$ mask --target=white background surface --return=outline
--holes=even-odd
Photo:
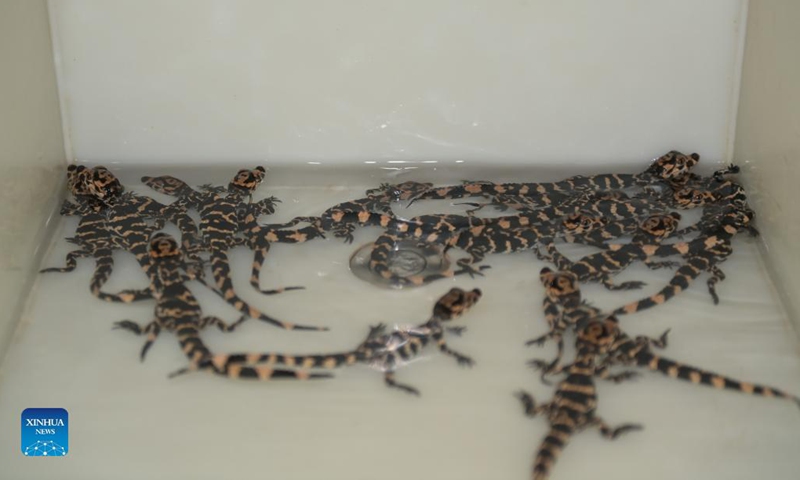
[[[37,250],[44,237],[45,223],[59,199],[65,163],[63,140],[59,111],[59,102],[52,55],[47,7],[45,0],[2,0],[0,4],[0,306],[0,362],[16,327],[23,304],[32,283],[34,265],[41,258]]]
[[[763,232],[768,264],[778,284],[782,286],[785,301],[790,307],[796,326],[800,329],[800,262],[800,209],[795,208],[797,201],[797,186],[800,181],[800,63],[795,47],[800,44],[800,31],[795,27],[800,19],[800,3],[792,0],[770,0],[751,3],[748,12],[748,31],[734,160],[744,168],[743,178],[750,198],[759,216],[758,223]]]
[[[276,2],[193,0],[128,0],[122,1],[64,0],[50,2],[68,155],[81,161],[111,163],[215,163],[263,160],[298,165],[309,161],[355,165],[366,161],[458,159],[483,162],[570,166],[639,164],[671,148],[698,152],[715,161],[729,159],[736,111],[744,0],[612,1],[479,0],[318,2],[309,0]]]
[[[522,343],[545,332],[538,273],[543,265],[532,252],[487,257],[486,278],[442,281],[411,291],[383,291],[356,279],[347,269],[347,259],[357,246],[375,238],[377,230],[361,230],[353,247],[336,240],[274,246],[262,275],[262,287],[305,285],[308,289],[265,298],[247,284],[252,252],[238,248],[231,253],[235,284],[242,296],[279,319],[331,326],[331,333],[288,333],[251,319],[235,333],[202,332],[213,351],[272,351],[310,353],[350,349],[362,339],[371,323],[414,324],[425,321],[435,300],[453,285],[482,288],[485,297],[457,324],[469,327],[462,338],[449,339],[450,347],[475,358],[476,366],[467,370],[431,349],[427,357],[398,371],[397,378],[421,389],[421,399],[384,387],[380,373],[358,366],[340,370],[331,381],[247,383],[197,373],[168,381],[166,374],[187,364],[174,336],[163,332],[143,364],[137,359],[144,339],[111,328],[112,322],[126,318],[145,323],[152,318],[153,304],[109,305],[92,298],[88,290],[91,261],[83,261],[73,274],[41,274],[34,303],[0,372],[0,425],[16,425],[22,409],[33,406],[66,408],[70,414],[70,454],[62,460],[23,458],[17,428],[0,428],[0,455],[4,479],[144,479],[258,477],[290,480],[327,479],[528,479],[533,453],[547,431],[546,420],[525,418],[513,393],[523,387],[543,402],[553,394],[524,363],[528,358],[552,356],[555,346],[525,348]],[[610,443],[591,430],[575,436],[555,467],[553,479],[595,478],[673,480],[677,478],[743,480],[759,478],[794,480],[800,468],[800,412],[794,402],[754,397],[697,386],[645,371],[638,381],[616,386],[599,380],[599,415],[611,424],[638,422],[646,427]],[[800,351],[751,240],[737,237],[734,256],[722,266],[728,278],[717,286],[722,304],[713,306],[703,278],[666,305],[620,320],[628,333],[654,336],[672,328],[665,356],[749,381],[759,381],[800,395]],[[296,215],[316,213],[329,204],[360,196],[364,188],[294,189],[263,187],[258,197],[274,194],[285,201],[271,220],[282,223]],[[660,289],[672,273],[648,270],[638,264],[620,279],[648,281],[644,291],[609,294],[598,284],[584,287],[585,297],[608,310]],[[145,285],[146,279],[130,255],[119,255],[108,291]],[[204,311],[232,321],[239,316],[234,310],[196,286]],[[69,245],[59,240],[44,265],[60,265]],[[440,211],[447,202],[423,202],[414,213]],[[61,237],[73,230],[75,221],[69,221]]]

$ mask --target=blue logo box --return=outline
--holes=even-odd
[[[64,457],[68,452],[68,412],[62,408],[26,408],[21,415],[21,448],[23,455],[33,457]]]

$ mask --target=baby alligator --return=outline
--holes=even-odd
[[[716,284],[726,277],[717,265],[723,262],[733,253],[732,238],[738,232],[745,229],[756,232],[751,225],[754,215],[753,210],[730,207],[721,214],[716,227],[690,242],[665,245],[641,245],[641,252],[649,256],[662,256],[681,254],[685,260],[668,284],[658,292],[646,298],[625,305],[616,309],[613,313],[618,315],[634,313],[664,303],[689,287],[693,281],[705,271],[712,273],[706,284],[715,304],[720,303],[715,288]],[[621,251],[636,247],[619,246]]]
[[[661,348],[666,347],[668,330],[657,340],[641,336],[631,339],[619,328],[618,321],[613,314],[604,314],[597,309],[582,302],[578,283],[574,280],[574,276],[562,273],[542,270],[542,275],[550,305],[561,310],[557,318],[559,324],[552,328],[550,333],[534,341],[540,343],[547,338],[559,338],[560,331],[570,327],[580,330],[581,326],[599,322],[603,324],[606,334],[602,342],[597,342],[598,353],[606,356],[597,366],[604,369],[618,364],[642,366],[669,376],[708,386],[735,390],[750,394],[790,399],[795,401],[800,407],[800,399],[777,389],[741,382],[716,374],[660,357],[651,352],[650,346]],[[568,368],[567,366],[557,366],[558,360],[551,362],[537,360],[531,361],[532,366],[543,369],[543,375],[552,375]]]
[[[571,243],[582,243],[591,245],[600,244],[606,239],[624,235],[627,225],[624,221],[609,223],[604,217],[593,217],[582,214],[576,214],[548,223],[510,228],[494,219],[486,219],[483,224],[462,230],[445,243],[445,251],[455,247],[466,251],[471,256],[456,261],[460,269],[452,274],[456,275],[467,273],[471,275],[480,274],[480,270],[473,266],[482,261],[487,254],[504,254],[539,248],[540,242],[551,242],[559,238]],[[422,278],[422,283],[429,283],[433,276]],[[490,267],[481,265],[480,269],[485,269]]]
[[[187,275],[182,253],[175,239],[163,233],[154,234],[149,244],[149,253],[159,277],[161,286],[155,311],[155,319],[144,327],[130,320],[115,322],[115,328],[125,329],[138,335],[148,335],[140,354],[142,360],[162,330],[173,332],[177,336],[183,351],[190,361],[190,369],[204,368],[218,375],[235,378],[266,380],[273,378],[309,379],[328,378],[329,374],[236,365],[225,369],[217,369],[210,360],[214,356],[199,337],[199,331],[210,325],[216,326],[222,331],[231,332],[248,317],[243,316],[237,321],[229,325],[222,319],[212,316],[203,316],[199,305],[192,292],[184,285],[187,279],[193,278],[193,274]]]
[[[542,370],[542,382],[549,384],[544,375],[555,369],[559,364],[563,356],[564,347],[563,336],[567,329],[573,329],[582,320],[591,318],[599,314],[599,310],[586,304],[582,300],[577,275],[567,271],[553,271],[545,266],[540,272],[540,280],[545,289],[545,294],[542,307],[549,328],[546,334],[528,341],[525,345],[535,345],[542,346],[549,338],[557,341],[557,355],[551,362],[545,362],[538,360],[532,360],[528,364]]]
[[[430,188],[433,184],[408,181],[398,184],[383,183],[377,188],[368,190],[365,198],[341,203],[330,208],[323,213],[320,218],[320,228],[325,232],[333,232],[335,237],[344,238],[347,243],[352,243],[354,239],[353,234],[357,226],[369,226],[375,224],[375,217],[382,215],[394,218],[390,203],[407,200]]]
[[[404,201],[430,188],[431,184],[408,181],[400,184],[382,184],[377,188],[367,190],[367,197],[340,203],[328,209],[319,217],[310,217],[304,216],[296,217],[288,223],[272,226],[278,228],[287,228],[304,222],[312,225],[319,230],[320,236],[326,232],[332,232],[336,238],[344,238],[346,243],[351,243],[355,240],[353,234],[358,226],[380,226],[385,227],[396,218],[391,209],[391,203],[397,201]]]
[[[390,260],[398,242],[408,239],[415,240],[421,244],[438,244],[451,247],[459,243],[458,236],[463,234],[460,244],[466,246],[472,243],[468,237],[475,237],[483,232],[482,226],[492,226],[491,232],[499,232],[498,235],[509,235],[504,231],[512,231],[511,234],[538,230],[533,226],[541,226],[545,229],[556,220],[577,213],[587,196],[580,195],[563,204],[536,210],[530,213],[492,218],[484,218],[461,215],[423,215],[407,220],[390,220],[387,225],[387,231],[376,239],[370,258],[369,266],[371,270],[397,285],[422,285],[437,279],[449,277],[458,274],[467,273],[471,275],[480,274],[480,270],[469,268],[463,261],[461,270],[423,276],[400,277],[393,272],[390,265]],[[511,248],[503,251],[515,251]]]
[[[197,230],[191,218],[184,212],[174,211],[148,197],[140,197],[130,193],[122,194],[124,188],[110,171],[100,166],[91,169],[81,166],[70,166],[67,170],[68,184],[78,203],[74,204],[65,201],[61,211],[62,215],[82,216],[76,237],[68,240],[79,245],[81,249],[68,255],[66,269],[49,269],[45,271],[71,271],[74,267],[74,257],[91,255],[96,258],[96,267],[90,285],[92,293],[102,300],[114,302],[129,302],[148,298],[152,298],[155,278],[152,274],[146,251],[146,243],[150,233],[163,227],[164,220],[169,220],[179,227],[187,245],[195,245]],[[134,254],[150,280],[150,287],[142,290],[126,290],[117,294],[108,294],[100,290],[111,274],[113,267],[112,249],[127,249]],[[154,226],[147,224],[147,218],[156,220]]]
[[[79,249],[68,252],[66,256],[66,266],[42,269],[39,273],[56,272],[71,272],[77,267],[77,258],[90,257],[95,258],[95,268],[90,281],[90,290],[93,295],[104,300],[105,293],[100,290],[111,276],[114,266],[112,251],[121,247],[115,241],[113,234],[107,229],[105,214],[99,211],[95,213],[84,213],[77,227],[75,237],[66,239],[71,243],[78,245]],[[150,289],[139,291],[138,295],[146,298],[150,297]],[[66,203],[65,208],[69,210],[74,205]],[[95,204],[98,209],[104,207],[101,203]]]
[[[793,400],[800,408],[800,398],[777,389],[770,387],[738,381],[725,376],[703,370],[699,368],[678,363],[672,360],[653,354],[650,349],[650,345],[661,347],[666,346],[668,330],[658,339],[653,339],[641,336],[632,339],[619,328],[618,320],[611,314],[605,318],[604,322],[607,328],[611,333],[612,342],[608,347],[605,358],[600,364],[604,366],[612,366],[617,364],[638,366],[662,373],[667,376],[719,389],[726,389],[759,396],[779,398]]]
[[[303,288],[301,287],[286,287],[277,289],[263,290],[260,286],[260,276],[263,265],[272,243],[302,243],[317,238],[325,238],[320,229],[314,225],[293,230],[285,230],[283,225],[265,225],[258,223],[257,218],[262,215],[274,213],[273,203],[279,200],[270,197],[270,202],[261,201],[254,204],[239,204],[238,219],[244,235],[246,245],[255,252],[251,269],[250,284],[259,292],[265,294],[273,294]],[[263,180],[264,170],[261,166],[251,170],[241,170],[228,185],[228,190],[238,189],[241,194],[250,196]]]
[[[571,195],[580,191],[603,190],[620,190],[637,186],[646,186],[658,181],[666,181],[685,177],[700,159],[698,154],[685,155],[677,151],[671,151],[657,159],[644,172],[637,174],[605,174],[590,176],[574,176],[559,182],[547,183],[510,183],[498,184],[487,182],[466,182],[461,185],[431,188],[414,198],[412,202],[421,199],[454,199],[472,196],[481,196],[494,197],[499,195],[524,197],[538,206],[544,206],[544,203],[537,202],[537,198],[554,194],[564,194]]]
[[[536,405],[532,396],[523,390],[516,395],[523,404],[526,415],[533,417],[542,414],[546,415],[550,424],[550,430],[541,444],[534,461],[532,476],[533,480],[547,480],[556,460],[572,435],[589,427],[598,427],[602,435],[608,439],[615,439],[621,434],[643,428],[635,424],[625,424],[615,428],[610,427],[599,417],[595,415],[597,407],[597,394],[593,376],[600,376],[618,382],[632,377],[631,372],[627,372],[614,376],[607,375],[607,371],[598,367],[596,363],[597,355],[605,352],[613,338],[603,324],[592,321],[580,330],[576,344],[577,354],[575,362],[563,368],[568,376],[558,384],[553,400],[547,403]]]
[[[207,368],[222,371],[227,371],[240,365],[263,364],[267,366],[280,365],[299,368],[313,368],[330,369],[357,363],[368,364],[383,371],[386,385],[419,396],[419,391],[413,387],[396,382],[395,371],[399,366],[417,356],[428,343],[435,343],[441,352],[456,359],[459,365],[470,366],[474,363],[472,359],[449,348],[444,338],[444,332],[448,330],[460,335],[466,327],[445,327],[442,323],[458,318],[470,309],[481,298],[481,290],[466,291],[458,288],[453,288],[436,302],[431,318],[424,323],[412,328],[401,328],[389,333],[385,333],[385,326],[381,324],[371,328],[367,337],[355,350],[339,353],[307,355],[292,355],[272,353],[254,354],[221,354],[211,357]],[[191,369],[187,368],[176,372],[176,374],[186,373]]]
[[[174,202],[189,208],[197,208],[201,217],[200,228],[203,235],[203,242],[210,252],[210,260],[214,279],[225,301],[242,313],[287,330],[326,330],[328,328],[293,324],[275,319],[263,313],[239,297],[234,290],[230,274],[230,267],[227,255],[229,249],[245,243],[245,239],[238,236],[241,229],[239,214],[249,207],[243,202],[245,191],[238,188],[229,189],[227,195],[223,196],[211,189],[201,192],[194,190],[184,182],[174,177],[163,176],[161,177],[143,177],[142,181],[151,188],[161,193],[179,198]],[[243,169],[238,172],[237,176],[249,177],[252,171]],[[267,209],[267,204],[274,202],[274,199],[268,198],[261,201],[263,208]]]
[[[115,240],[114,235],[108,230],[104,211],[107,206],[104,202],[93,196],[93,171],[81,165],[70,165],[67,169],[67,182],[69,190],[79,203],[78,205],[65,201],[62,207],[61,215],[81,215],[75,236],[66,240],[77,245],[79,249],[71,251],[66,255],[66,266],[42,269],[40,273],[55,272],[71,272],[77,267],[77,258],[90,257],[95,258],[95,269],[90,281],[90,290],[94,296],[104,299],[105,293],[100,290],[110,277],[113,271],[113,250],[122,248]],[[146,297],[150,295],[150,290],[146,289],[132,294]],[[104,180],[96,186],[110,185],[103,173],[98,176]],[[111,188],[121,192],[122,188],[118,181]]]
[[[626,282],[616,285],[610,277],[619,273],[637,260],[642,260],[649,268],[660,268],[673,266],[673,262],[653,262],[650,257],[633,247],[649,243],[656,243],[665,238],[677,228],[681,216],[676,213],[653,215],[645,219],[640,223],[638,232],[633,237],[630,248],[615,250],[608,250],[587,256],[576,262],[571,261],[559,252],[552,241],[545,244],[544,253],[540,253],[540,258],[553,262],[560,270],[572,272],[581,282],[596,281],[602,282],[605,287],[611,290],[624,290],[641,288],[644,284],[640,282]]]

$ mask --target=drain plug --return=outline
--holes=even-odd
[[[403,240],[396,244],[388,259],[389,270],[394,274],[400,277],[406,278],[417,275],[426,275],[445,272],[451,265],[442,248],[435,245],[426,244],[411,240]],[[373,243],[367,243],[354,252],[350,259],[350,269],[357,277],[374,285],[385,288],[408,288],[416,285],[398,285],[374,272],[369,266],[370,258],[373,248]]]

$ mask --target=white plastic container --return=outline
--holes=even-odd
[[[143,364],[137,359],[142,339],[111,329],[113,321],[129,318],[143,324],[152,318],[152,304],[112,305],[96,301],[87,290],[91,260],[69,275],[39,276],[37,269],[62,263],[75,222],[57,217],[68,162],[107,165],[134,189],[141,173],[173,173],[196,182],[221,182],[239,168],[263,164],[271,169],[258,198],[273,195],[283,199],[274,222],[315,213],[386,181],[413,179],[447,183],[467,179],[548,181],[576,173],[635,172],[669,148],[700,153],[703,174],[731,161],[740,165],[762,238],[736,240],[736,252],[722,267],[729,277],[718,286],[722,304],[713,306],[702,281],[666,305],[622,321],[627,331],[652,337],[672,328],[668,358],[800,394],[800,350],[797,336],[800,282],[800,212],[793,210],[796,183],[800,182],[800,63],[798,59],[800,4],[790,1],[641,1],[404,2],[40,1],[11,0],[0,3],[0,217],[3,242],[0,251],[0,478],[218,478],[259,476],[283,479],[530,478],[531,457],[548,428],[545,419],[526,419],[512,394],[523,387],[543,402],[553,394],[524,363],[553,352],[524,347],[521,343],[544,332],[538,272],[542,265],[531,252],[486,258],[491,267],[484,278],[443,281],[412,291],[384,291],[365,284],[346,271],[354,247],[374,239],[376,230],[359,232],[353,247],[334,241],[274,247],[267,261],[268,285],[305,285],[307,290],[266,298],[246,290],[251,252],[231,252],[236,283],[245,297],[276,317],[331,326],[328,334],[288,333],[251,321],[236,333],[203,332],[214,351],[326,352],[352,348],[374,323],[403,324],[424,322],[435,299],[453,285],[482,288],[485,297],[460,323],[470,329],[450,345],[476,358],[476,368],[466,371],[435,352],[399,371],[397,377],[423,390],[421,399],[384,388],[379,373],[358,367],[339,371],[333,381],[254,384],[195,374],[167,381],[166,374],[186,364],[172,334],[163,333]],[[791,403],[699,387],[647,373],[633,385],[600,385],[598,414],[611,424],[642,423],[645,429],[608,443],[593,431],[577,435],[556,464],[552,478],[653,478],[793,479],[800,468],[800,415]],[[64,459],[26,459],[20,451],[18,416],[27,407],[62,407],[70,412],[70,452]],[[606,309],[643,296],[640,291],[613,295],[588,285],[585,296]],[[108,291],[130,286],[124,272],[137,272],[134,260],[120,254]],[[237,314],[208,294],[199,294],[205,311],[233,321]],[[624,275],[659,286],[670,274],[637,267]],[[435,212],[445,203],[425,203],[407,213]]]

